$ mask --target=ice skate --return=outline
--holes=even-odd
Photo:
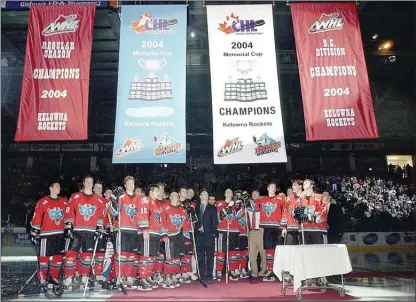
[[[174,276],[172,278],[172,283],[175,288],[180,286],[180,280]]]
[[[266,282],[272,282],[276,280],[274,276],[273,275],[272,271],[268,271],[264,277],[263,276],[263,281]]]
[[[140,279],[140,282],[138,288],[137,286],[137,290],[142,291],[152,291],[153,289],[151,285],[147,282],[147,280]]]
[[[167,275],[163,281],[162,284],[162,288],[171,289],[175,288],[175,284],[174,286],[172,279],[170,275]]]
[[[191,281],[196,281],[198,280],[198,276],[197,276],[196,272],[190,272],[188,276],[190,277]]]
[[[191,283],[191,278],[190,273],[183,273],[180,278],[176,276],[174,276],[176,280],[181,281],[179,282],[187,284]]]
[[[158,284],[150,277],[146,279],[147,283],[154,289],[158,288]]]
[[[153,281],[159,285],[164,281],[162,276],[161,273],[157,272],[158,273],[154,273],[153,277]]]
[[[249,276],[246,270],[244,269],[242,269],[240,273],[240,278],[244,279],[249,278]]]
[[[238,281],[239,279],[239,275],[237,275],[235,271],[233,272],[231,272],[229,277],[231,281]]]

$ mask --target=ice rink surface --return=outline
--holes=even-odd
[[[355,297],[360,301],[415,301],[415,282],[416,250],[408,250],[406,251],[360,252],[350,252],[350,257],[353,268],[353,272],[345,277],[345,287],[347,295]],[[36,263],[32,262],[15,262],[1,263],[2,301],[8,299],[2,295],[4,291],[12,291],[17,292],[19,289],[32,274],[36,268]],[[10,299],[10,301],[38,301],[47,300],[43,295],[39,295],[38,283],[34,281],[25,288],[20,296],[16,298]],[[113,297],[115,293],[101,289],[92,292],[88,292],[85,301],[107,301],[112,297],[111,301],[118,301]],[[82,297],[82,291],[77,292],[67,292],[58,300],[73,301],[79,301]],[[129,290],[129,296],[133,296],[137,298],[139,294],[146,301],[153,301],[153,298],[146,298],[146,292],[140,294],[135,290]],[[339,277],[334,276],[328,279],[333,284],[341,284]],[[176,289],[169,289],[173,297],[178,296],[174,294]],[[157,289],[157,291],[166,291],[166,289]],[[280,296],[277,292],[276,297]],[[226,284],[222,286],[230,286]],[[304,300],[308,300],[305,296]],[[165,299],[161,301],[169,301]]]

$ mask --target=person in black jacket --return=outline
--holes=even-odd
[[[202,279],[206,279],[207,283],[212,283],[213,277],[214,254],[215,246],[215,237],[217,233],[218,216],[217,215],[216,207],[208,203],[208,193],[204,189],[200,194],[200,201],[196,207],[196,214],[198,219],[195,225],[195,237],[198,261],[200,276]]]

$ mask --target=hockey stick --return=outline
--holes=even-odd
[[[229,230],[230,222],[227,218],[227,230],[226,247],[226,284],[228,284],[229,274]]]
[[[100,240],[100,237],[97,233],[97,238],[96,238],[93,252],[92,256],[90,269],[85,286],[84,285],[83,299],[85,299],[85,296],[86,292],[89,282],[90,276],[93,274],[95,274],[94,270],[95,260],[96,252],[99,240]]]
[[[21,288],[16,292],[9,292],[3,291],[2,293],[2,297],[11,299],[15,299],[18,298],[19,295],[33,279],[35,276],[38,270],[36,269],[32,274],[27,280]]]
[[[190,212],[189,216],[191,227],[192,236],[193,244],[193,250],[195,258],[196,264],[196,269],[198,277],[198,279],[201,285],[206,288],[207,286],[202,280],[199,269],[199,265],[197,253],[196,246],[195,236],[194,232],[194,228],[192,219],[192,215]]]

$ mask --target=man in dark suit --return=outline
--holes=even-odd
[[[208,203],[208,193],[204,189],[200,194],[200,201],[196,207],[196,213],[198,220],[195,225],[195,236],[199,270],[201,279],[206,279],[207,283],[212,283],[213,277],[214,254],[215,246],[215,237],[217,233],[218,216],[217,215],[216,207]]]
[[[343,234],[344,232],[344,214],[343,214],[341,205],[334,203],[330,203],[329,205],[329,209],[327,221],[328,225],[328,243],[331,244],[337,244],[341,243]]]

